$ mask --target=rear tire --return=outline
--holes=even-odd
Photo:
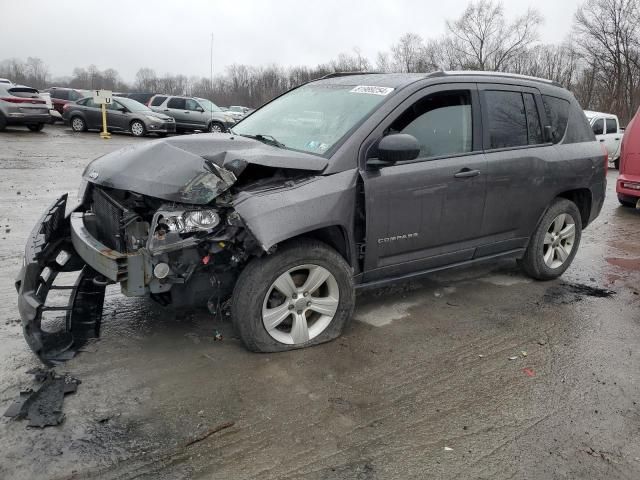
[[[142,137],[146,135],[146,128],[143,122],[142,122],[138,120],[135,120],[131,122],[130,127],[131,132],[134,137]]]
[[[530,239],[529,244],[524,256],[519,262],[522,269],[528,276],[538,280],[549,280],[557,278],[565,272],[572,262],[577,252],[580,243],[582,228],[582,222],[580,212],[575,204],[567,199],[557,198],[552,204],[544,215]]]
[[[70,123],[71,127],[74,132],[83,132],[87,131],[87,127],[86,122],[82,118],[78,116],[75,116],[71,118]]]
[[[44,127],[44,123],[39,123],[37,124],[31,124],[27,125],[28,129],[33,132],[37,132],[41,131]]]
[[[626,199],[626,198],[619,195],[618,194],[618,199],[620,204],[623,206],[628,207],[635,208],[636,203],[632,201]]]
[[[281,352],[324,343],[337,338],[350,323],[354,309],[355,299],[351,270],[346,261],[334,250],[323,243],[308,239],[302,239],[283,246],[274,254],[253,259],[240,274],[233,293],[231,310],[234,327],[247,349],[256,352]],[[290,294],[280,292],[290,288]]]

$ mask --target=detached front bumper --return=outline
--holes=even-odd
[[[96,216],[89,213],[75,212],[70,215],[70,235],[72,244],[75,250],[85,263],[111,281],[121,284],[122,292],[128,296],[144,296],[147,292],[146,285],[152,280],[152,268],[151,263],[142,253],[129,254],[118,252],[108,247],[96,239],[95,233]]]
[[[65,216],[67,197],[66,193],[50,206],[36,224],[26,242],[23,265],[16,279],[15,284],[18,294],[18,307],[22,322],[24,336],[31,349],[46,363],[64,360],[73,356],[73,348],[98,335],[105,292],[105,283],[98,281],[99,274],[84,263],[73,247],[71,241],[69,216]],[[50,290],[65,290],[69,292],[69,301],[67,305],[47,305],[47,298]],[[61,328],[51,331],[43,324],[44,316],[49,312],[62,312],[64,317]],[[81,271],[74,285],[54,285],[58,273]]]

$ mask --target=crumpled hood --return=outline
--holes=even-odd
[[[145,142],[138,145],[129,146],[100,157],[89,164],[83,174],[83,178],[92,183],[106,187],[127,190],[169,201],[196,204],[207,204],[231,186],[247,165],[252,164],[276,168],[284,168],[320,172],[327,166],[327,160],[321,157],[274,147],[252,139],[230,134],[199,134]]]

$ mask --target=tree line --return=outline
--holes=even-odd
[[[221,105],[244,105],[256,107],[285,91],[307,81],[335,72],[403,72],[416,73],[443,70],[490,70],[536,76],[556,81],[574,93],[583,108],[614,113],[625,123],[634,115],[640,101],[640,0],[585,0],[575,12],[570,36],[559,45],[542,42],[538,31],[544,20],[539,12],[532,8],[515,17],[508,18],[501,3],[494,0],[476,0],[470,2],[459,18],[446,20],[446,32],[441,38],[424,38],[418,33],[406,33],[385,51],[379,52],[375,59],[366,58],[357,47],[328,62],[315,66],[282,67],[276,64],[257,66],[234,64],[227,67],[225,73],[212,78],[170,74],[158,75],[152,68],[140,68],[132,82],[125,82],[114,68],[101,70],[94,65],[84,68],[74,68],[71,78],[54,80],[56,85],[84,89],[105,88],[119,92],[138,91],[190,95],[208,98]],[[53,84],[48,67],[41,59],[30,57],[26,60],[10,59],[0,62],[0,77],[7,77],[15,82],[42,88]]]

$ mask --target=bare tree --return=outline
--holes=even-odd
[[[499,71],[507,69],[512,60],[527,50],[538,38],[538,28],[543,19],[535,9],[526,10],[525,14],[509,22],[505,18],[502,4],[489,0],[480,0],[470,3],[459,19],[446,22],[449,34],[450,45],[456,51],[460,64],[480,70],[494,70]]]
[[[158,88],[158,80],[155,71],[152,69],[144,67],[145,68],[140,68],[136,74],[135,81],[135,86],[139,91],[150,92],[155,92]]]
[[[576,12],[575,31],[580,40],[580,52],[594,73],[594,80],[600,91],[598,98],[590,98],[594,108],[604,109],[618,113],[623,119],[628,120],[635,112],[638,102],[640,86],[640,26],[637,21],[640,16],[640,0],[587,0]]]

